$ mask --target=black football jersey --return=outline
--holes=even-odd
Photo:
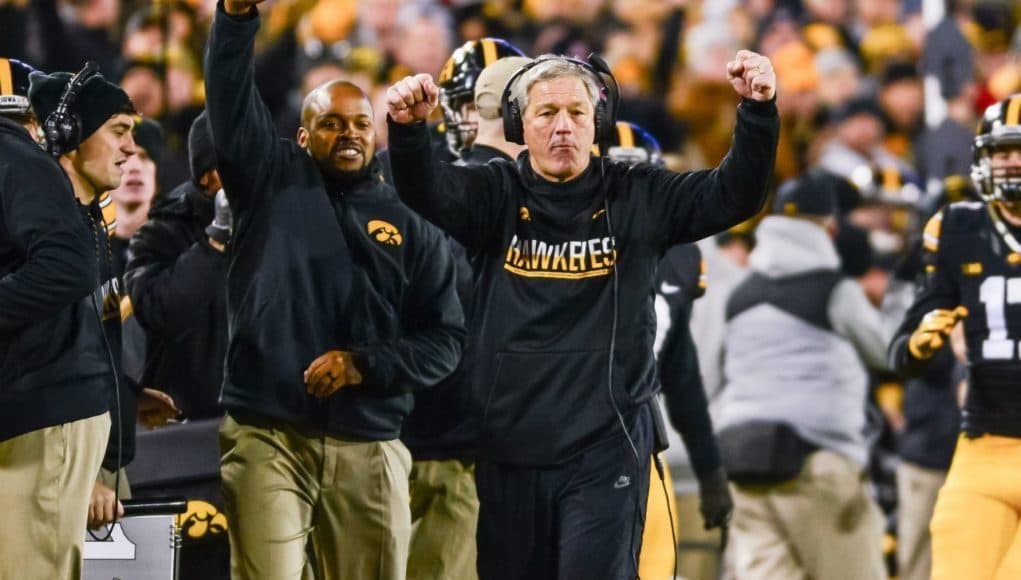
[[[964,430],[971,434],[989,433],[1021,437],[1021,253],[1013,252],[996,230],[986,204],[977,202],[962,202],[947,206],[929,221],[923,233],[925,280],[895,338],[894,364],[909,375],[922,371],[929,361],[916,361],[907,348],[908,339],[927,312],[937,309],[952,309],[962,304],[970,312],[963,322],[971,374],[963,418]]]

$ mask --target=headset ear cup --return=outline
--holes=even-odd
[[[523,123],[518,103],[510,100],[507,104],[507,114],[504,119],[504,127],[505,139],[510,142],[522,145],[524,144],[523,133]]]

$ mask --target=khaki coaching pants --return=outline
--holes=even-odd
[[[411,473],[411,507],[412,521],[417,524],[412,535],[407,576],[408,580],[473,580],[477,578],[476,562],[477,558],[476,535],[479,504],[474,478],[474,464],[459,460],[414,461]]]
[[[399,440],[380,442],[353,442],[313,433],[281,423],[271,427],[243,424],[228,415],[220,429],[221,471],[230,542],[232,578],[248,580],[281,580],[317,578],[327,580],[404,580],[411,526],[408,489],[410,454]],[[316,574],[312,573],[306,550],[310,539],[314,550]]]
[[[932,554],[929,527],[938,493],[946,478],[946,472],[903,461],[898,465],[896,474],[898,499],[897,520],[897,567],[899,580],[929,580],[931,575],[931,566]]]
[[[1021,438],[985,435],[972,439],[960,436],[946,482],[939,493],[930,527],[932,538],[932,580],[1015,580],[1021,577],[1021,527],[1018,520],[1021,515]]]
[[[810,455],[798,477],[782,484],[765,487],[734,486],[735,511],[731,527],[731,539],[736,556],[735,573],[737,580],[887,580],[882,553],[883,522],[880,510],[868,494],[866,485],[861,476],[861,467],[843,456],[827,451],[816,451]]]
[[[69,579],[76,580],[81,577],[83,548],[89,501],[108,440],[111,420],[108,412],[93,417],[37,430],[0,442],[0,513],[3,517],[3,535],[0,539],[0,579],[37,580]]]

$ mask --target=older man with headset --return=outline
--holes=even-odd
[[[605,64],[545,55],[521,69],[507,84],[501,105],[507,140],[528,145],[515,162],[497,160],[474,168],[434,162],[424,121],[436,105],[438,89],[429,75],[408,76],[388,89],[391,159],[395,184],[405,203],[454,236],[476,259],[477,297],[471,317],[472,339],[477,348],[473,396],[482,423],[476,477],[480,506],[478,533],[480,578],[635,578],[654,435],[651,399],[657,388],[652,351],[654,320],[652,298],[657,264],[668,247],[720,232],[756,213],[763,203],[777,148],[778,118],[774,103],[775,75],[767,57],[741,50],[727,68],[731,83],[742,98],[731,151],[717,169],[680,174],[650,166],[630,166],[591,156],[592,145],[615,131],[616,86]]]

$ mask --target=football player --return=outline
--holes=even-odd
[[[484,38],[479,40],[469,41],[454,51],[441,70],[437,83],[440,89],[439,100],[444,120],[445,135],[450,152],[460,158],[463,152],[470,149],[476,137],[477,123],[477,116],[475,104],[475,84],[482,70],[499,59],[512,56],[525,57],[524,53],[509,42],[496,38]]]
[[[924,230],[926,279],[889,349],[893,366],[906,376],[916,376],[926,371],[958,322],[962,321],[971,377],[963,408],[961,433],[946,482],[939,493],[932,522],[933,579],[1021,577],[1021,537],[1018,526],[1021,509],[1021,411],[1021,351],[1021,170],[1021,94],[1016,94],[986,109],[974,140],[972,178],[983,202],[959,202],[948,205],[930,220]]]

